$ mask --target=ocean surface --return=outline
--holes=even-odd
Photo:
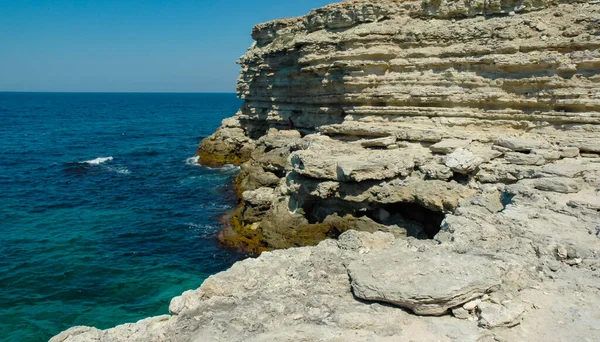
[[[63,330],[75,325],[89,325],[105,328],[155,315],[167,314],[170,299],[189,289],[195,289],[209,276],[225,269],[244,256],[218,247],[215,237],[220,229],[219,217],[235,205],[231,185],[237,172],[236,168],[211,169],[198,166],[192,158],[201,139],[215,131],[223,118],[233,115],[242,103],[233,94],[0,93],[0,342],[44,341]]]

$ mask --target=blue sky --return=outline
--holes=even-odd
[[[252,25],[272,19],[306,14],[312,9],[334,2],[334,0],[299,0],[295,1],[275,0],[225,0],[217,1],[195,0],[147,1],[116,0],[0,0],[0,91],[23,91],[194,92],[234,92],[239,68],[235,63],[253,41],[250,36]]]

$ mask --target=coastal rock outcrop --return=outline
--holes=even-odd
[[[51,342],[102,341],[391,341],[595,340],[600,303],[600,18],[600,4],[594,0],[452,1],[355,0],[329,5],[301,17],[259,24],[252,31],[255,42],[241,59],[237,94],[246,101],[234,118],[226,119],[220,129],[201,143],[198,153],[200,163],[210,166],[229,164],[241,165],[235,185],[240,201],[220,239],[225,245],[262,255],[235,264],[231,269],[209,278],[198,290],[187,292],[171,301],[171,315],[105,330],[76,327],[54,338]]]
[[[257,25],[253,31],[254,44],[240,60],[242,68],[238,82],[238,95],[246,101],[234,118],[228,120],[215,135],[204,140],[199,149],[200,162],[213,166],[215,161],[238,163],[245,160],[236,183],[239,194],[266,186],[274,190],[270,207],[264,203],[259,211],[245,197],[221,240],[228,245],[258,253],[265,250],[312,244],[357,227],[347,220],[365,217],[399,234],[421,238],[433,238],[445,216],[456,212],[461,202],[480,193],[483,185],[496,186],[496,197],[504,196],[503,186],[521,182],[544,192],[577,193],[596,187],[581,174],[564,177],[542,171],[548,168],[572,168],[585,162],[587,172],[595,173],[600,143],[600,95],[598,87],[600,60],[598,21],[599,7],[595,2],[528,1],[510,2],[460,1],[388,1],[348,1],[315,10],[306,16]]]
[[[557,340],[594,340],[597,330],[598,283],[585,275],[589,269],[567,266],[563,270],[547,271],[553,278],[537,273],[537,265],[521,265],[508,255],[493,261],[489,256],[470,253],[440,261],[444,254],[457,255],[450,244],[435,245],[426,240],[398,238],[389,233],[372,233],[348,231],[335,240],[326,240],[315,246],[265,252],[259,257],[238,262],[230,269],[207,279],[199,289],[186,292],[172,300],[170,306],[171,316],[160,316],[106,330],[83,327],[74,327],[54,337],[51,342],[200,341],[430,341]],[[357,300],[359,282],[367,281],[383,294],[406,294],[415,304],[422,303],[428,311],[434,307],[438,315],[436,298],[451,299],[438,303],[453,305],[452,315],[436,316],[416,316],[413,312],[383,303]],[[414,255],[402,269],[402,260],[392,260],[384,264],[370,263],[371,259],[384,260],[401,254]],[[395,269],[405,274],[414,273],[410,281],[392,281],[399,276]],[[361,273],[366,267],[376,278],[367,280]],[[535,261],[534,253],[523,253],[525,262]],[[528,273],[534,273],[540,280],[533,285]],[[412,292],[409,287],[425,289],[421,294]],[[386,273],[396,278],[387,280]],[[442,270],[449,270],[452,274],[443,274]],[[469,265],[469,261],[484,262]],[[458,260],[457,267],[451,265]]]

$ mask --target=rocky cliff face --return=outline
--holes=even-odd
[[[252,33],[256,42],[241,59],[242,70],[238,83],[238,93],[246,102],[234,118],[226,120],[218,133],[202,142],[199,152],[201,163],[244,163],[237,184],[243,203],[232,219],[232,231],[223,233],[223,241],[256,251],[317,243],[327,237],[333,237],[350,228],[384,230],[400,235],[433,238],[445,214],[456,212],[460,202],[475,195],[484,185],[496,188],[498,198],[513,196],[504,186],[519,183],[566,193],[587,193],[584,179],[547,171],[565,165],[593,165],[600,152],[600,25],[597,3],[562,4],[549,1],[520,2],[407,1],[350,1],[316,10],[304,17],[274,21],[256,26]]]
[[[316,10],[305,16],[257,25],[251,34],[256,41],[242,58],[237,93],[246,100],[239,112],[199,146],[200,162],[207,165],[237,164],[242,166],[235,184],[241,203],[220,237],[224,243],[263,255],[238,263],[231,269],[208,279],[199,290],[187,292],[171,301],[171,316],[159,317],[105,331],[78,327],[55,337],[53,341],[265,341],[348,341],[449,340],[472,341],[513,340],[593,340],[598,333],[600,256],[600,6],[597,1],[414,1],[346,1]],[[271,252],[267,250],[308,245],[318,245]]]

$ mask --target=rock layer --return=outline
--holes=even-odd
[[[599,7],[596,2],[526,1],[491,2],[487,1],[348,1],[315,10],[306,16],[257,25],[253,31],[254,44],[240,60],[242,68],[237,88],[245,103],[233,119],[229,119],[215,135],[203,141],[199,149],[200,161],[213,166],[215,161],[238,163],[247,160],[237,181],[239,193],[265,187],[273,188],[272,206],[263,205],[259,211],[245,198],[222,242],[255,252],[271,249],[312,244],[355,227],[344,218],[366,217],[397,233],[421,238],[435,236],[437,222],[422,222],[421,216],[454,214],[461,201],[474,195],[481,184],[495,184],[500,198],[503,185],[535,179],[534,188],[547,192],[578,193],[596,185],[595,176],[585,181],[581,175],[566,178],[542,172],[543,167],[571,167],[583,162],[592,173],[600,150],[600,54]],[[384,209],[391,215],[385,221],[375,217],[376,211]],[[419,213],[408,218],[406,212]]]

